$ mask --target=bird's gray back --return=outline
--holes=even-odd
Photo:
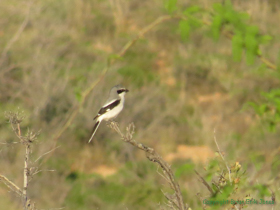
[[[112,88],[111,88],[108,99],[106,99],[108,100],[104,103],[107,104],[111,102],[116,99],[120,99],[120,97],[117,92],[117,90],[121,89],[122,87],[121,85],[117,85],[115,86]]]

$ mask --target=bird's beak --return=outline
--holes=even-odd
[[[125,89],[125,92],[129,92],[129,90],[127,89]]]

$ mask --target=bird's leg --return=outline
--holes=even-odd
[[[112,122],[113,121],[109,120],[107,122],[106,120],[106,125],[109,126],[110,126]]]
[[[106,121],[106,125],[108,126],[115,123],[114,122],[112,119],[108,119],[110,120]]]
[[[113,119],[110,119],[110,124],[115,125],[119,126],[117,125],[119,125],[118,122]]]
[[[106,125],[110,127],[112,126],[116,126],[114,125],[119,126],[118,122],[113,119],[110,119],[106,121]]]

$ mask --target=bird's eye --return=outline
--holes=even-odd
[[[118,92],[116,93],[120,94],[126,90],[123,89],[121,89],[116,91]]]

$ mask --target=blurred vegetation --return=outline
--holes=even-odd
[[[166,201],[161,191],[168,191],[168,187],[157,171],[157,167],[146,160],[144,154],[123,143],[104,123],[100,127],[92,144],[87,143],[93,124],[92,119],[106,98],[111,87],[120,83],[127,87],[130,91],[126,98],[125,110],[116,118],[122,128],[132,121],[136,126],[136,140],[154,148],[171,164],[180,185],[185,201],[194,209],[227,209],[234,208],[233,204],[204,206],[203,199],[218,201],[223,199],[244,200],[249,199],[280,200],[279,170],[280,166],[279,125],[280,113],[279,88],[280,40],[278,22],[280,15],[280,2],[272,0],[266,1],[251,0],[247,1],[235,0],[196,1],[168,0],[161,1],[111,0],[106,1],[94,0],[61,0],[31,1],[1,0],[0,5],[0,110],[2,117],[0,123],[1,140],[0,153],[1,173],[18,185],[22,185],[22,176],[24,152],[20,146],[11,143],[16,139],[4,116],[5,111],[21,109],[27,117],[22,123],[22,130],[42,130],[31,157],[33,161],[46,152],[60,146],[37,163],[42,170],[56,170],[52,172],[44,171],[35,176],[29,186],[29,195],[39,208],[92,209],[160,209]],[[20,209],[20,200],[1,183],[0,188],[0,204],[3,209]],[[238,205],[238,209],[272,209],[271,205],[249,205]],[[137,38],[141,30],[163,16],[160,23],[154,25],[144,35]],[[121,54],[123,47],[136,37],[137,41]],[[222,154],[226,162],[222,159],[214,140],[214,130]],[[279,208],[278,202],[273,209]],[[232,170],[230,175],[227,166]]]

